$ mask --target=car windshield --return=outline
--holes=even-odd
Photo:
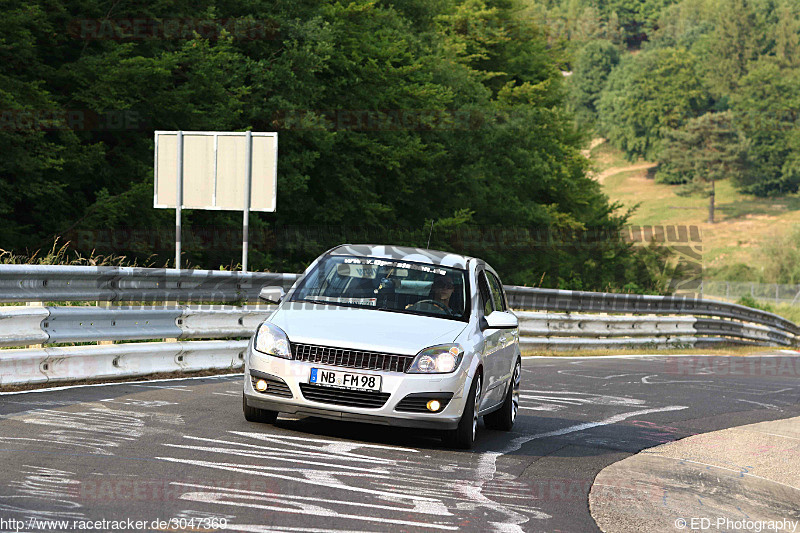
[[[343,256],[328,256],[321,260],[303,280],[291,300],[401,312],[462,320],[467,319],[467,291],[465,271],[441,266],[374,258]]]

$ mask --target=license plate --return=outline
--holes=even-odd
[[[376,391],[381,391],[381,376],[354,373],[313,368],[310,374],[309,383],[318,385],[348,389]]]

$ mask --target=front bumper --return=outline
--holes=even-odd
[[[251,345],[248,351],[244,380],[244,394],[249,406],[283,413],[371,423],[394,426],[436,429],[453,429],[458,425],[463,409],[466,395],[464,388],[467,381],[467,362],[463,361],[458,370],[452,374],[427,375],[345,368],[308,362],[283,359],[262,354],[254,351]],[[311,368],[334,370],[381,376],[381,392],[390,394],[388,399],[380,408],[367,408],[346,406],[310,400],[304,397],[299,384],[308,384]],[[396,411],[397,404],[408,395],[417,393],[452,393],[453,397],[439,413],[421,413]],[[287,384],[292,394],[292,399],[256,391],[252,386],[251,370],[279,378]]]

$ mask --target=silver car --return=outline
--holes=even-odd
[[[445,441],[453,447],[470,448],[475,440],[479,416],[483,416],[486,427],[509,431],[518,413],[521,363],[517,317],[509,310],[499,275],[481,259],[438,251],[404,247],[367,245],[341,245],[323,254],[313,262],[286,295],[280,287],[264,287],[261,298],[279,305],[251,339],[245,364],[243,403],[244,417],[251,422],[275,422],[279,412],[399,426],[441,429]]]

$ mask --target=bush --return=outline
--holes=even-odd
[[[740,298],[736,303],[744,306],[769,312],[773,312],[773,308],[768,304],[764,304],[757,302],[752,296],[746,295]]]

